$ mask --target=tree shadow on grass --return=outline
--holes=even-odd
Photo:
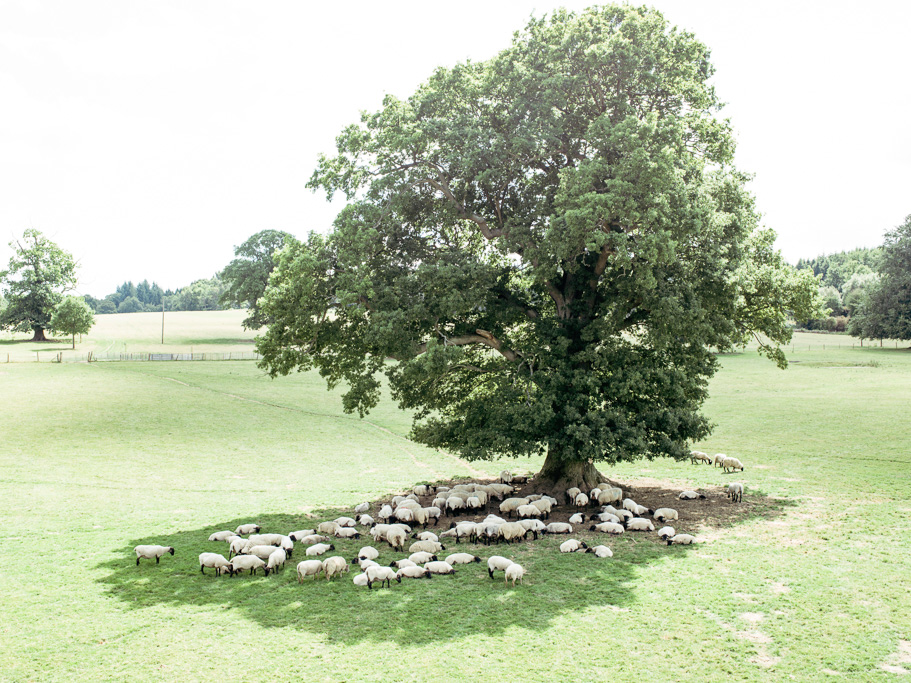
[[[331,643],[393,642],[399,645],[421,645],[480,634],[497,637],[513,626],[542,628],[561,615],[600,606],[620,609],[636,603],[636,584],[640,569],[653,562],[681,562],[696,546],[668,546],[653,534],[627,533],[618,537],[588,531],[588,523],[571,536],[592,545],[605,544],[614,550],[614,558],[600,559],[591,554],[561,554],[558,547],[568,536],[551,536],[506,547],[447,542],[440,559],[453,552],[468,552],[482,557],[482,562],[456,566],[455,576],[437,576],[430,580],[406,579],[388,589],[357,587],[351,581],[358,567],[328,582],[323,577],[297,582],[296,564],[307,557],[299,545],[283,571],[270,575],[215,576],[210,568],[200,574],[198,553],[217,552],[227,556],[227,543],[206,540],[212,532],[234,528],[250,519],[233,519],[220,525],[161,536],[137,538],[124,545],[118,558],[98,565],[107,575],[100,579],[106,593],[134,609],[164,604],[227,608],[264,627],[294,628],[322,635]],[[528,575],[515,588],[505,585],[502,571],[492,581],[487,574],[486,559],[493,555],[504,555],[524,566]],[[288,515],[263,515],[255,520],[267,531],[284,533],[315,525],[315,521]],[[145,559],[137,567],[132,548],[142,543],[174,546],[175,556],[165,555],[159,564]],[[369,534],[359,539],[333,541],[337,549],[322,556],[341,555],[350,563],[361,547],[372,544]],[[378,543],[381,565],[408,555]],[[759,503],[763,517],[776,516],[783,508],[780,500]],[[319,520],[337,517],[338,509],[319,516]],[[745,514],[740,521],[756,517]]]

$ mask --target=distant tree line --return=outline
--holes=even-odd
[[[227,286],[217,273],[213,278],[197,280],[187,286],[173,291],[162,289],[157,283],[144,280],[137,285],[130,281],[125,282],[116,288],[114,292],[100,299],[87,295],[83,297],[95,313],[102,314],[161,311],[163,302],[167,311],[195,311],[216,310],[227,307],[220,302]]]
[[[863,339],[911,339],[911,216],[907,216],[903,224],[887,234],[882,247],[857,249],[798,261],[796,268],[812,270],[819,278],[819,291],[825,301],[828,315],[818,319],[798,321],[798,326],[813,330],[848,332]]]

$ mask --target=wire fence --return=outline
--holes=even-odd
[[[82,363],[101,362],[153,362],[176,361],[258,361],[262,359],[261,355],[255,352],[212,352],[190,353],[162,353],[148,352],[126,353],[100,353],[90,352],[82,354],[59,351],[36,351],[30,359],[24,356],[12,357],[6,353],[5,363],[16,362]],[[4,359],[0,355],[0,363]]]

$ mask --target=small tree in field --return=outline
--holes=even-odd
[[[73,296],[67,296],[58,305],[50,321],[50,329],[72,336],[72,348],[75,349],[75,334],[87,334],[95,322],[93,310],[83,299]]]
[[[10,246],[14,251],[7,270],[0,273],[0,279],[6,286],[4,293],[9,305],[0,313],[0,327],[18,332],[33,331],[32,341],[47,341],[44,330],[50,327],[50,320],[65,291],[72,289],[76,284],[75,272],[76,264],[72,255],[47,238],[39,230],[29,229],[24,232],[22,239],[11,242]]]
[[[279,250],[290,240],[295,239],[289,233],[273,230],[264,230],[253,235],[235,249],[236,258],[230,262],[220,274],[226,288],[221,296],[220,303],[227,306],[245,306],[250,314],[242,323],[245,329],[258,329],[269,322],[260,309],[257,303],[267,287],[270,275],[275,267],[273,256]]]
[[[786,316],[816,317],[817,287],[811,273],[796,274],[773,248],[774,232],[760,229],[745,177],[732,167],[734,141],[727,122],[713,116],[719,105],[709,79],[713,72],[707,48],[690,34],[672,29],[658,12],[645,8],[608,6],[531,21],[510,47],[491,60],[440,69],[405,102],[388,96],[381,110],[346,128],[337,139],[338,155],[321,160],[309,186],[348,197],[329,237],[314,236],[283,249],[260,307],[273,321],[256,345],[272,376],[316,367],[331,386],[345,381],[344,409],[364,413],[379,401],[381,371],[400,406],[415,411],[413,439],[473,459],[547,454],[535,486],[558,492],[572,485],[594,486],[602,477],[594,465],[661,456],[686,458],[689,442],[707,436],[711,425],[699,412],[717,364],[715,352],[755,337],[765,353],[784,366],[780,344],[791,338]]]

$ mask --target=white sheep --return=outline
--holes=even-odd
[[[573,532],[573,528],[571,524],[557,522],[548,524],[542,532],[542,533],[561,534],[568,534]]]
[[[581,491],[578,487],[572,487],[566,490],[566,494],[568,501],[572,502]]]
[[[690,490],[682,491],[677,497],[682,500],[706,499],[706,496]]]
[[[665,526],[658,530],[658,536],[663,540],[674,536],[676,532],[674,528],[670,526]]]
[[[723,471],[725,472],[737,470],[743,471],[744,467],[740,460],[736,458],[731,457],[727,457],[723,459],[722,464]]]
[[[252,555],[258,557],[266,562],[276,549],[274,546],[268,545],[247,546],[242,554],[247,555]]]
[[[512,475],[508,470],[504,470],[500,472],[499,477],[500,481],[505,484],[511,484],[512,480]]]
[[[625,522],[635,517],[633,513],[628,510],[624,509],[619,509],[621,510],[616,510],[615,515],[620,518],[621,522]]]
[[[431,573],[436,574],[445,575],[454,574],[455,572],[454,568],[449,563],[442,561],[431,561],[424,564],[424,568]]]
[[[623,494],[622,489],[615,487],[602,487],[598,499],[599,504],[604,505],[621,502],[623,498]]]
[[[360,573],[362,574],[355,575],[352,580],[355,586],[368,586],[368,579],[366,573]]]
[[[372,589],[372,584],[377,581],[380,581],[381,588],[385,582],[387,587],[391,587],[391,580],[395,580],[401,584],[401,577],[397,576],[397,572],[389,567],[376,566],[370,567],[366,570],[368,589]]]
[[[330,535],[334,535],[340,526],[334,521],[325,521],[318,524],[317,529],[318,534]]]
[[[437,559],[437,555],[424,551],[419,551],[409,555],[408,559],[416,564],[420,565]]]
[[[676,510],[669,508],[660,508],[654,511],[653,518],[662,523],[679,519],[678,513]]]
[[[361,558],[356,560],[356,562],[362,570],[366,570],[367,567],[372,566],[380,564],[373,560]]]
[[[241,535],[247,535],[257,533],[261,530],[261,526],[256,523],[246,523],[248,524],[243,524],[237,527],[234,534]]]
[[[743,494],[744,488],[743,484],[738,482],[731,482],[727,487],[726,496],[733,502],[741,502]]]
[[[334,520],[336,524],[342,527],[354,527],[356,524],[356,520],[350,517],[343,516],[338,518]]]
[[[625,498],[622,502],[622,508],[631,512],[635,513],[639,505],[637,502],[630,498]]]
[[[317,543],[307,548],[306,553],[307,556],[314,556],[321,555],[330,550],[334,550],[335,546],[331,544],[321,543]]]
[[[588,548],[585,553],[594,553],[597,557],[602,558],[609,558],[613,556],[611,549],[606,546],[602,545],[597,546]]]
[[[552,508],[556,503],[555,499],[548,496],[544,496],[539,499],[530,502],[533,505],[539,509],[544,519],[549,518]]]
[[[488,567],[488,572],[491,579],[494,578],[494,571],[500,571],[504,570],[509,566],[513,564],[513,561],[501,556],[494,555],[489,558],[487,563]]]
[[[271,555],[269,555],[267,562],[267,568],[274,572],[279,568],[283,568],[287,558],[286,550],[279,548],[273,551]]]
[[[386,540],[393,549],[404,549],[405,543],[407,539],[407,532],[397,527],[390,527],[386,534]]]
[[[418,566],[416,563],[409,559],[406,558],[394,561],[388,566],[395,567],[400,569],[406,567],[414,566]]]
[[[425,568],[421,567],[415,565],[401,568],[397,570],[396,575],[399,578],[425,578],[429,579],[432,578],[432,572]]]
[[[603,522],[593,525],[588,529],[591,531],[597,531],[602,533],[606,533],[618,535],[624,533],[624,526],[618,523],[612,522]]]
[[[589,503],[589,497],[585,493],[580,492],[573,500],[573,504],[578,508],[582,507],[586,507]]]
[[[417,496],[425,496],[431,494],[431,488],[426,485],[416,485],[412,490],[413,494]]]
[[[585,515],[582,513],[576,513],[571,515],[568,521],[571,524],[580,525],[584,523],[585,519]]]
[[[330,537],[317,534],[313,534],[311,535],[303,537],[297,540],[303,545],[312,545],[320,543],[325,543],[329,541]]]
[[[447,514],[451,516],[457,513],[457,512],[466,508],[466,503],[464,499],[456,496],[450,496],[446,501],[445,506]]]
[[[216,569],[217,574],[220,567],[228,567],[233,572],[230,562],[220,554],[208,552],[205,552],[199,555],[200,570],[204,574],[204,568],[208,567]]]
[[[227,530],[223,531],[216,532],[210,535],[208,539],[210,541],[226,541],[233,536],[236,536],[235,532]]]
[[[387,522],[394,515],[394,511],[392,507],[388,504],[384,504],[376,515],[377,519]]]
[[[373,525],[375,521],[369,514],[362,514],[357,517],[358,525],[365,526],[369,527]]]
[[[567,553],[583,551],[589,547],[584,543],[573,538],[562,543],[559,548],[561,553]]]
[[[414,514],[413,510],[409,507],[400,507],[395,510],[394,515],[395,519],[401,522],[412,522],[414,519]]]
[[[339,538],[350,539],[355,539],[360,538],[361,534],[355,528],[351,527],[338,527],[335,533],[335,537]]]
[[[690,459],[692,464],[698,464],[698,462],[704,462],[712,466],[712,459],[706,453],[696,450],[690,452]]]
[[[508,498],[499,505],[499,511],[511,518],[513,512],[516,512],[519,507],[524,505],[528,505],[532,502],[525,498]]]
[[[355,515],[360,515],[368,512],[370,508],[370,502],[363,502],[355,506],[354,511]]]
[[[409,552],[412,553],[423,551],[435,554],[445,549],[445,546],[438,542],[430,541],[422,541],[424,540],[413,543],[409,548]]]
[[[682,545],[687,544],[692,544],[696,542],[695,537],[689,534],[679,534],[667,539],[667,545],[680,544]]]
[[[237,536],[230,542],[229,547],[229,558],[235,555],[239,554],[244,553],[247,547],[247,540],[241,537]]]
[[[621,523],[621,518],[615,514],[608,512],[604,512],[591,516],[590,520],[594,521],[595,519],[599,522],[612,522],[617,524]]]
[[[247,539],[249,545],[263,545],[280,546],[283,536],[280,534],[269,533],[271,534],[258,534],[250,535]]]
[[[160,563],[160,559],[164,554],[169,553],[173,556],[175,552],[174,548],[170,546],[152,545],[139,545],[134,548],[136,556],[136,564],[138,567],[140,558],[149,559],[155,558],[156,564]]]
[[[522,525],[526,530],[526,537],[528,532],[532,533],[535,540],[538,538],[538,534],[543,532],[546,528],[546,527],[542,521],[535,519],[528,519],[524,520],[520,520],[518,523]]]
[[[508,583],[511,579],[513,587],[515,587],[516,582],[522,580],[525,574],[525,569],[516,563],[511,563],[505,570],[505,583]]]
[[[524,526],[518,522],[509,522],[499,525],[498,532],[498,537],[508,543],[512,542],[514,540],[518,541],[524,539],[527,532]]]
[[[446,562],[451,565],[462,564],[469,564],[475,562],[480,562],[482,558],[466,553],[455,553],[445,558]]]
[[[654,527],[651,521],[644,518],[633,518],[627,522],[626,528],[630,531],[654,531]]]
[[[439,537],[435,533],[428,531],[424,531],[415,534],[411,537],[414,539],[431,541],[439,543]]]
[[[302,538],[309,536],[316,535],[316,529],[304,529],[302,530],[298,530],[290,533],[288,536],[292,541],[297,542],[302,542]]]
[[[328,581],[334,576],[338,574],[349,572],[349,566],[346,560],[340,556],[332,556],[323,561],[323,570]]]
[[[361,548],[358,552],[356,559],[363,559],[376,560],[379,554],[378,550],[371,546],[366,546]]]
[[[306,576],[312,576],[316,577],[323,569],[323,562],[319,560],[307,560],[299,563],[298,562],[297,569],[298,582],[301,583]]]
[[[713,458],[713,467],[722,465],[724,459],[728,457],[726,454],[721,453],[717,453]]]
[[[270,570],[266,565],[266,562],[254,555],[239,555],[230,560],[234,573],[237,574],[246,569],[249,569],[251,575],[255,573],[257,569],[262,568],[267,576]]]

